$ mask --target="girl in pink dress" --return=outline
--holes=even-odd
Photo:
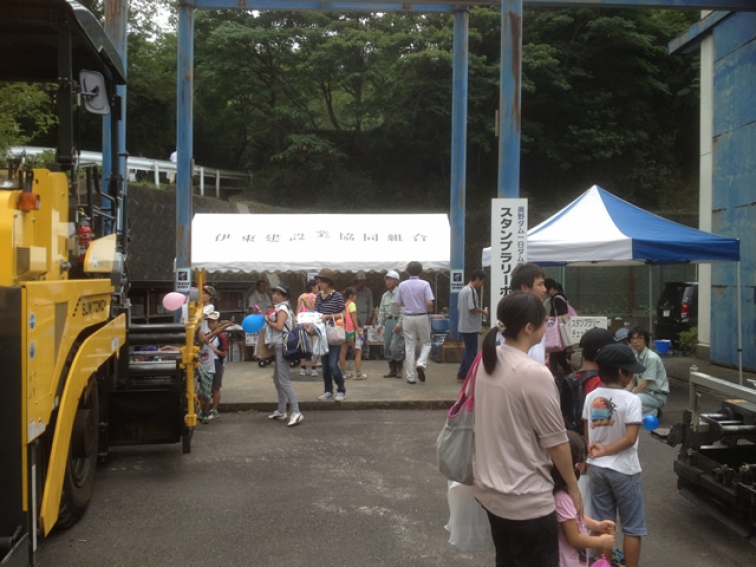
[[[579,517],[572,499],[566,489],[566,483],[555,466],[552,471],[557,520],[560,527],[558,536],[559,542],[559,567],[587,567],[588,563],[587,548],[603,549],[610,556],[615,543],[614,530],[614,522],[608,520],[599,522],[586,516]],[[568,430],[567,432],[575,474],[578,479],[584,466],[587,455],[586,443],[582,436],[575,432]],[[587,535],[589,530],[603,535]]]

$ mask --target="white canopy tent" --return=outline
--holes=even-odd
[[[192,223],[192,267],[210,272],[309,272],[327,268],[337,272],[403,270],[409,262],[415,260],[422,263],[424,271],[449,270],[450,252],[450,228],[447,214],[196,214]]]

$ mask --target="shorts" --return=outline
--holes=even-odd
[[[647,531],[645,521],[641,474],[628,475],[608,468],[594,466],[590,470],[591,501],[593,516],[597,521],[608,520],[615,520],[618,511],[620,522],[623,534],[631,536],[647,536]]]
[[[200,365],[195,372],[195,389],[198,397],[206,400],[211,398],[212,394],[212,386],[214,379],[214,373],[209,373]]]
[[[345,333],[345,337],[346,341],[350,341],[354,340],[356,333],[355,331],[348,331]]]
[[[215,359],[215,372],[213,376],[212,386],[213,390],[220,390],[222,387],[222,382],[224,370],[223,360],[219,359]]]

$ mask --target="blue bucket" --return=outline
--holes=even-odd
[[[671,345],[671,340],[654,340],[657,352],[661,354],[668,353]]]

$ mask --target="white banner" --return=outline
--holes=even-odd
[[[492,315],[490,320],[495,321],[495,314],[500,298],[511,292],[510,283],[511,272],[519,263],[527,263],[528,199],[492,199],[491,216],[491,297],[490,308]]]

